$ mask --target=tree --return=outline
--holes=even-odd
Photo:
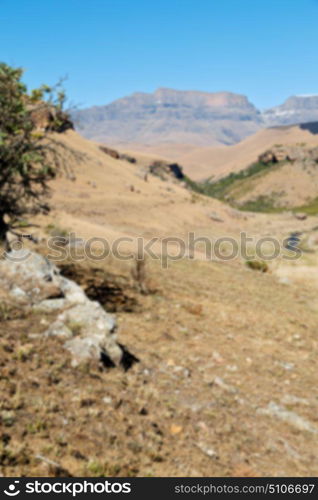
[[[25,85],[22,81],[23,70],[19,68],[13,68],[4,63],[0,63],[0,240],[5,240],[7,231],[14,229],[23,216],[49,211],[47,200],[49,191],[48,183],[56,174],[58,163],[56,154],[52,153],[52,145],[50,142],[49,131],[63,129],[63,119],[70,124],[66,114],[62,111],[65,95],[62,91],[46,86],[34,90],[29,94]],[[49,126],[39,131],[34,118],[36,114],[46,111],[52,118]]]

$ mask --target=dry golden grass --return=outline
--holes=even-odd
[[[271,263],[269,273],[259,273],[249,270],[241,260],[226,262],[207,262],[199,249],[194,260],[171,262],[167,270],[156,260],[147,260],[146,279],[156,284],[156,293],[146,294],[133,288],[139,307],[117,312],[119,340],[141,361],[126,372],[115,369],[106,371],[96,362],[75,369],[60,340],[41,336],[52,318],[41,314],[27,314],[23,317],[10,316],[10,310],[0,323],[1,456],[0,473],[9,476],[32,475],[58,475],[63,471],[73,475],[206,476],[317,476],[315,432],[299,429],[299,422],[309,423],[312,429],[318,429],[317,410],[317,323],[318,317],[317,280],[311,279],[317,269],[317,252],[294,263],[279,261]],[[49,217],[37,219],[41,226],[38,236],[47,237],[46,227],[50,224],[73,230],[82,238],[97,236],[113,240],[119,236],[181,236],[195,228],[197,236],[238,236],[243,229],[256,236],[269,235],[281,238],[296,230],[311,230],[315,224],[315,218],[300,221],[287,214],[269,215],[238,214],[219,202],[201,197],[191,204],[191,194],[181,187],[152,178],[147,183],[137,175],[139,167],[107,157],[95,146],[69,131],[62,140],[87,154],[87,164],[73,165],[77,180],[73,182],[60,178],[53,183],[52,201],[54,209]],[[121,261],[109,256],[104,262],[81,262],[85,274],[93,266],[130,287],[133,261]],[[287,423],[283,413],[265,414],[272,402],[289,412]],[[220,214],[224,223],[211,221],[208,214],[213,210]],[[287,276],[290,284],[278,280]]]

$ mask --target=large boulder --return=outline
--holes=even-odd
[[[50,104],[43,102],[36,105],[30,105],[28,106],[33,124],[38,130],[47,131],[52,131],[60,133],[64,132],[69,129],[73,130],[74,126],[69,115],[65,112]]]
[[[159,160],[155,160],[149,167],[149,172],[153,175],[157,176],[163,180],[174,179],[182,180],[184,177],[183,171],[181,166],[176,163],[170,163],[163,161]]]
[[[120,155],[118,151],[108,147],[104,146],[100,146],[100,150],[106,154],[110,156],[115,159],[120,159]]]
[[[34,252],[19,250],[8,253],[5,259],[0,261],[0,284],[2,288],[6,289],[12,300],[22,305],[26,305],[38,312],[57,314],[56,318],[46,331],[45,336],[58,336],[66,339],[65,346],[73,355],[73,363],[77,364],[84,360],[91,359],[107,360],[109,366],[116,366],[120,364],[123,356],[123,351],[117,342],[116,335],[116,323],[114,317],[106,312],[99,302],[91,301],[85,294],[81,287],[73,281],[62,276],[58,268],[46,258]]]

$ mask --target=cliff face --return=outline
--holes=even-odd
[[[261,114],[244,96],[227,92],[212,93],[193,91],[183,91],[161,88],[151,94],[143,93],[136,93],[118,100],[106,106],[98,106],[78,111],[73,115],[78,129],[85,137],[108,143],[138,143],[149,144],[172,143],[186,143],[198,145],[229,144],[235,143],[258,130],[261,125]]]
[[[276,126],[318,121],[318,96],[296,96],[288,98],[282,105],[260,112],[245,96],[228,92],[221,92],[213,93],[194,91],[182,91],[165,88],[161,88],[152,93],[137,92],[131,95],[115,101],[105,106],[97,106],[77,111],[73,115],[74,120],[78,131],[87,138],[110,144],[123,145],[131,143],[148,145],[173,144],[189,144],[197,146],[231,145],[238,142],[262,128]]]
[[[282,105],[274,107],[262,113],[265,126],[286,125],[318,121],[318,96],[292,96],[285,101]]]

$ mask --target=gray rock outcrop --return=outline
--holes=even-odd
[[[10,252],[5,259],[0,261],[0,286],[6,290],[12,300],[22,306],[27,306],[38,312],[47,313],[57,313],[57,317],[43,335],[58,336],[65,339],[65,348],[71,352],[74,365],[88,359],[108,359],[111,365],[119,365],[123,356],[123,351],[117,342],[116,335],[116,323],[114,317],[106,312],[99,302],[91,301],[85,294],[81,287],[73,281],[62,276],[58,268],[51,262],[41,255],[34,252],[21,250]]]

